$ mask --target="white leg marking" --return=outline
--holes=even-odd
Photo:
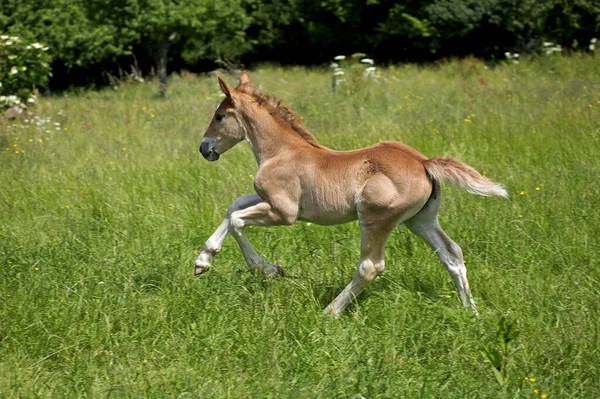
[[[229,226],[231,214],[236,211],[243,209],[261,202],[262,200],[258,195],[254,194],[240,197],[229,207],[226,217],[217,229],[206,242],[202,251],[195,262],[195,273],[196,275],[204,273],[210,268],[210,264],[215,255],[219,252],[225,239],[229,232]]]
[[[447,270],[453,279],[458,291],[461,301],[466,308],[471,308],[474,313],[478,315],[474,300],[472,296],[467,278],[467,270],[463,258],[462,250],[441,228],[436,217],[433,219],[416,217],[406,222],[407,227],[415,234],[420,237],[437,253],[440,260]]]
[[[250,225],[269,226],[283,224],[282,222],[273,211],[270,205],[266,202],[262,202],[242,210],[237,211],[232,213],[229,222],[229,232],[236,240],[248,266],[252,270],[258,271],[266,275],[274,277],[280,274],[279,266],[268,264],[263,257],[258,254],[244,233],[244,227]]]
[[[356,274],[348,285],[344,289],[326,308],[324,312],[339,318],[340,315],[355,297],[359,295],[369,283],[382,273],[385,267],[384,254],[386,241],[389,234],[394,227],[396,223],[391,223],[391,227],[378,230],[377,232],[371,231],[361,223],[361,257]]]

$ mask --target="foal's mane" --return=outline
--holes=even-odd
[[[236,90],[249,95],[253,98],[258,105],[267,109],[271,115],[278,117],[283,121],[288,123],[291,128],[301,137],[307,142],[313,146],[317,147],[321,147],[321,146],[316,139],[301,123],[294,112],[287,106],[282,104],[282,100],[278,99],[274,96],[268,93],[264,93],[254,87],[252,84],[247,83],[245,84],[240,84],[236,89]]]

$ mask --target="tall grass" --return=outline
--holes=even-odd
[[[254,156],[244,143],[232,149],[216,163],[205,162],[197,151],[201,136],[220,98],[216,78],[187,76],[171,78],[169,100],[158,99],[154,84],[126,85],[116,90],[74,92],[43,100],[26,120],[0,124],[0,397],[237,397],[241,398],[510,397],[600,397],[600,221],[598,217],[600,162],[600,84],[596,59],[581,57],[532,60],[490,68],[475,60],[454,61],[437,67],[398,66],[383,70],[381,79],[331,90],[329,71],[315,69],[270,67],[250,72],[255,83],[279,96],[297,112],[322,144],[340,150],[370,145],[381,140],[401,140],[429,156],[455,156],[509,187],[510,200],[480,198],[447,187],[440,216],[442,226],[463,248],[480,318],[461,308],[451,280],[428,247],[400,226],[387,245],[387,268],[339,321],[322,316],[322,310],[354,275],[360,235],[355,224],[327,227],[299,223],[291,227],[247,229],[252,243],[271,262],[280,264],[289,277],[266,281],[249,273],[233,240],[228,239],[208,275],[193,277],[193,262],[203,244],[222,219],[229,204],[238,196],[253,192]],[[504,343],[507,325],[519,333],[508,346]],[[486,352],[502,356],[498,364]]]

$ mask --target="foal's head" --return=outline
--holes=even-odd
[[[238,91],[230,87],[220,78],[218,78],[221,89],[226,96],[218,106],[201,142],[200,149],[201,154],[209,161],[214,161],[218,160],[220,155],[244,139],[246,134],[246,128],[243,122],[241,103],[247,94]],[[240,83],[238,87],[251,84],[248,73],[245,71],[241,74]]]

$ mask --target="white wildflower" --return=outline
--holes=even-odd
[[[341,76],[345,74],[344,71],[340,70],[336,71],[334,73],[335,76]]]
[[[371,77],[375,78],[376,77],[375,73],[376,69],[376,67],[369,67],[364,70],[363,75],[365,77]]]
[[[346,56],[342,55],[337,55],[339,56],[334,57],[334,60],[339,61],[346,59]]]
[[[5,35],[0,35],[0,39],[5,40],[7,40],[9,37]]]
[[[35,103],[35,98],[31,97],[26,101],[29,103]]]
[[[360,62],[366,64],[374,65],[372,64],[374,64],[374,60],[372,59],[366,58],[362,58]]]
[[[339,68],[339,64],[334,62],[330,64],[329,67],[333,69],[338,68]]]
[[[27,69],[27,67],[26,66],[22,66],[21,69],[22,71],[26,71]]]
[[[513,58],[519,58],[519,54],[518,53],[514,53],[513,56]]]
[[[511,58],[511,54],[510,52],[506,52],[504,53],[505,57],[506,58]]]
[[[8,46],[12,45],[13,43],[13,41],[9,41],[11,40],[7,41],[4,43]]]
[[[18,68],[15,66],[13,66],[10,71],[11,74],[13,75],[18,73]]]
[[[590,43],[595,44],[597,42],[597,38],[592,38],[590,41]]]

